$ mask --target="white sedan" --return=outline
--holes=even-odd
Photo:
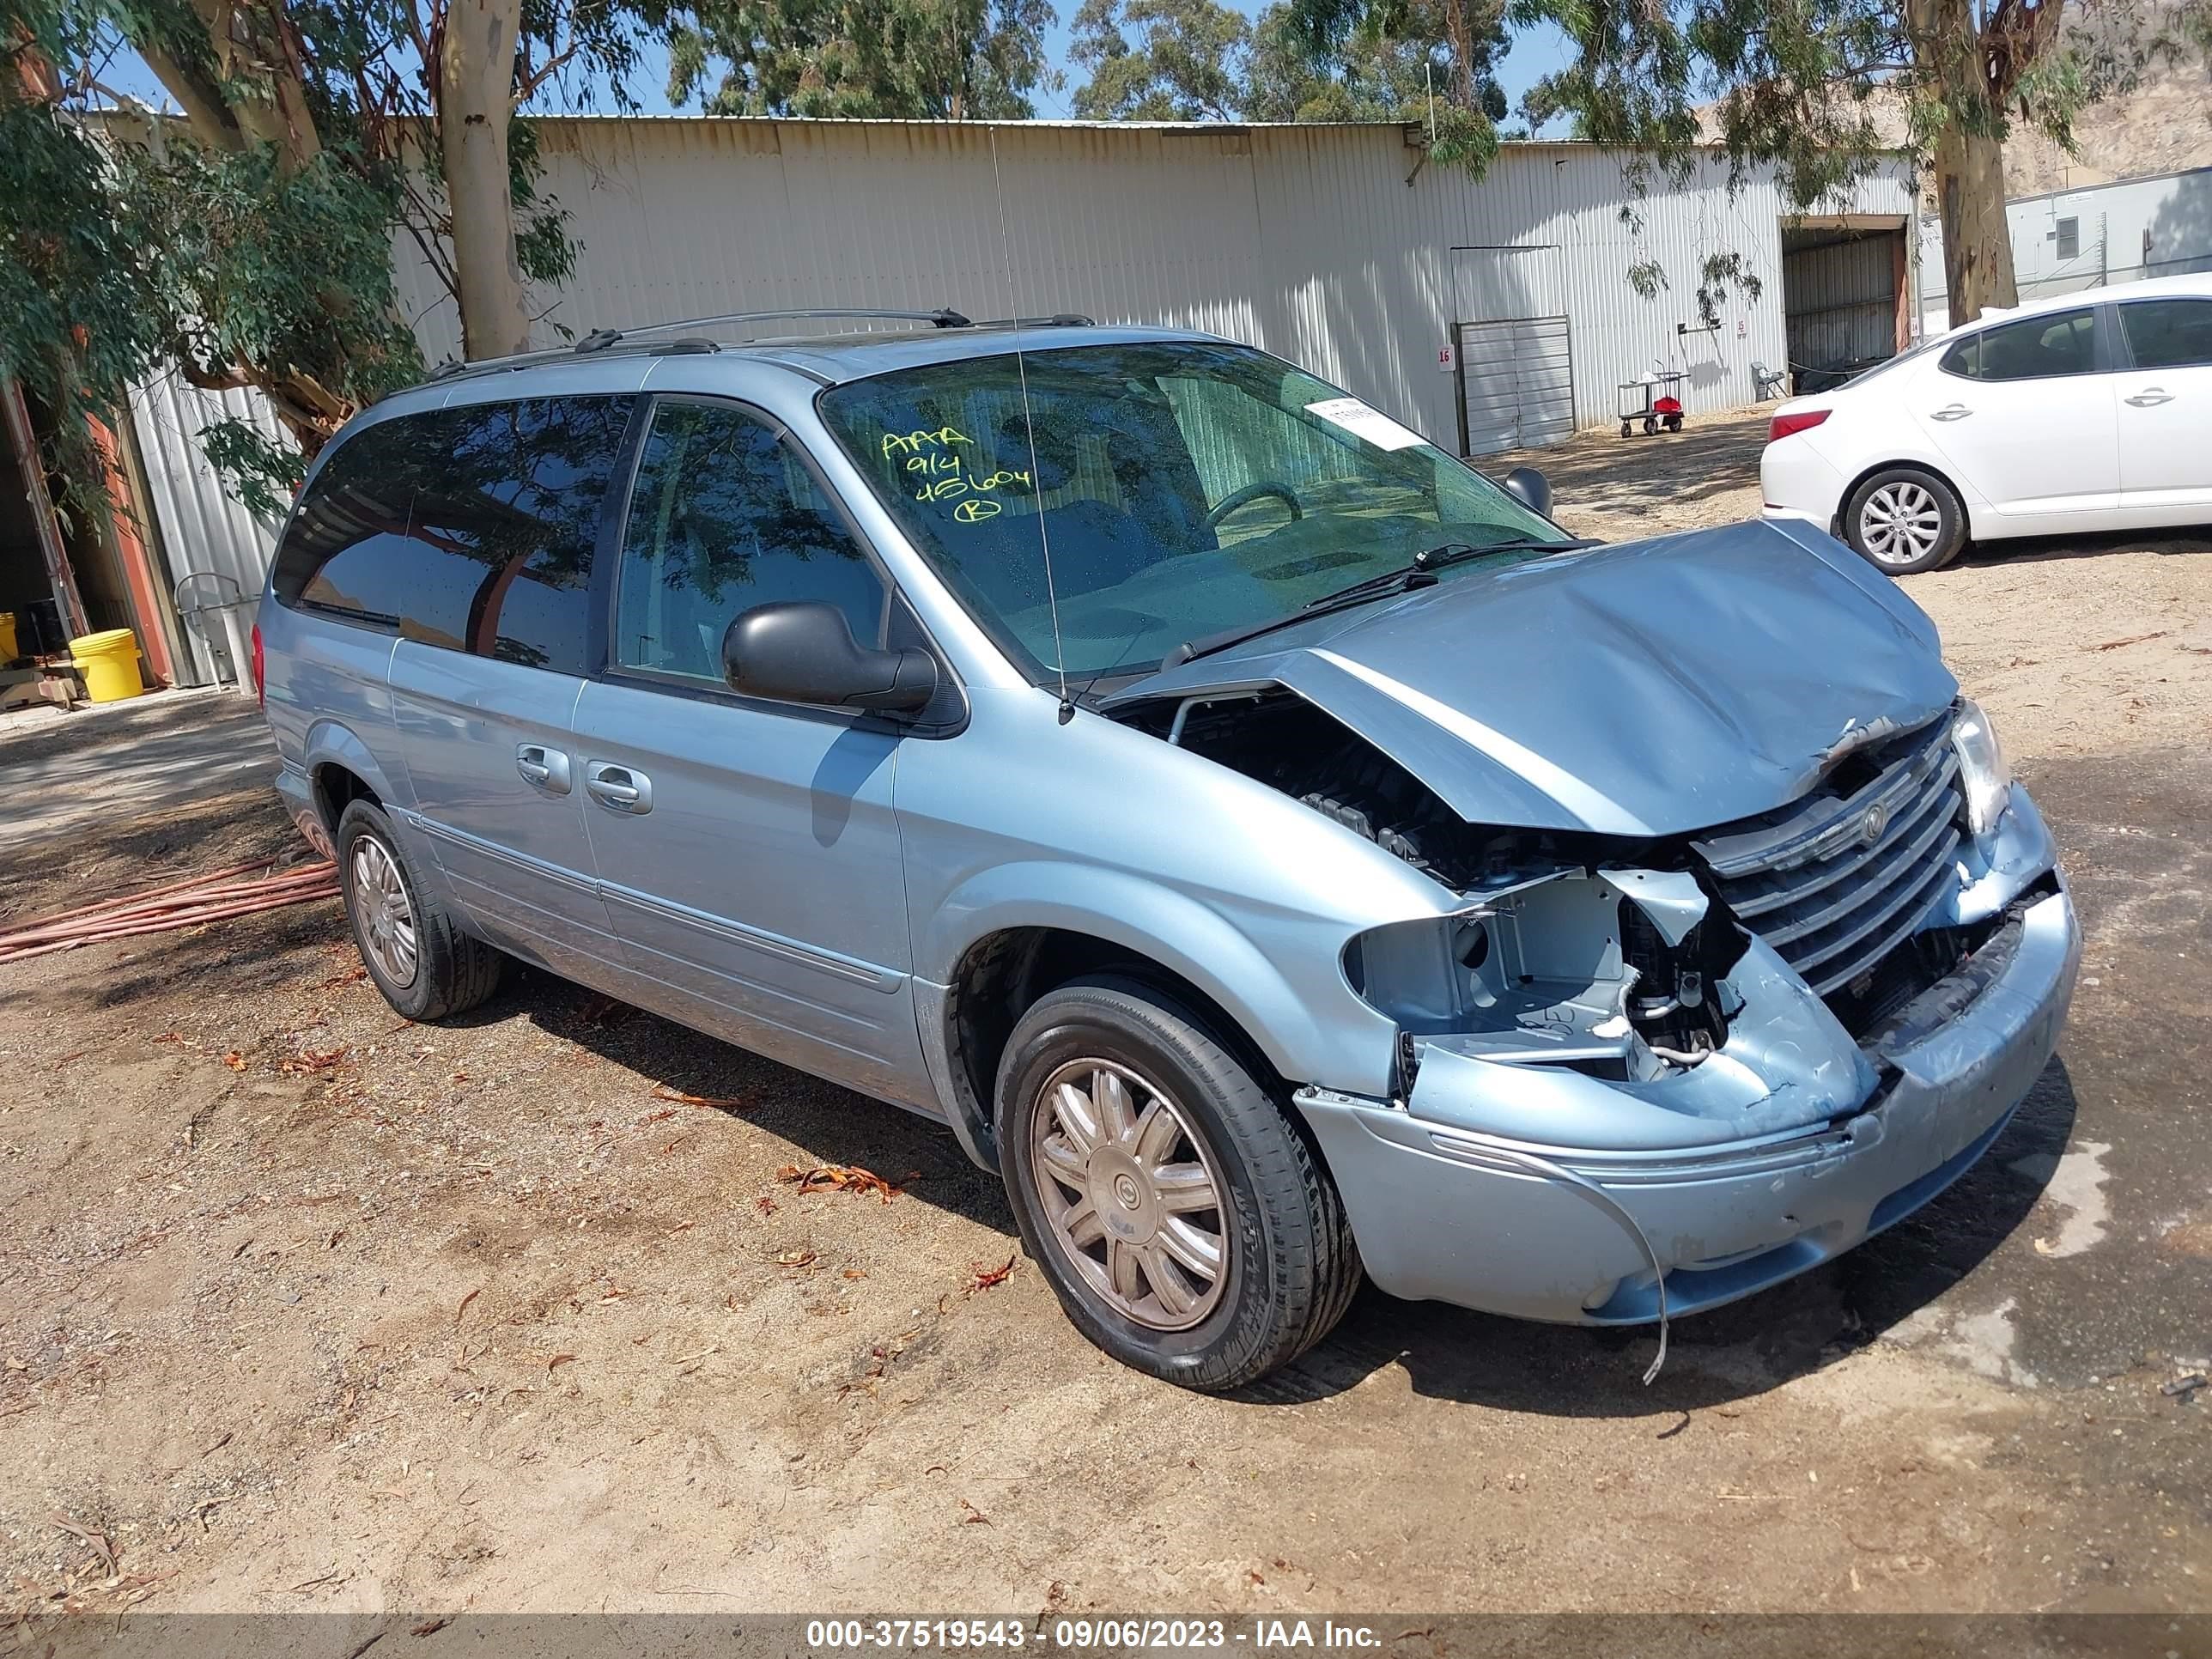
[[[1784,403],[1773,415],[1760,468],[1765,516],[1808,520],[1842,538],[1893,575],[1941,568],[1972,540],[2212,523],[2212,274],[2160,278],[2027,303],[1933,338],[1835,390]]]

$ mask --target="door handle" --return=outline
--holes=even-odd
[[[593,797],[611,809],[640,816],[652,810],[652,787],[650,779],[641,772],[612,763],[593,762],[586,764],[585,786]]]
[[[1973,411],[1965,405],[1955,403],[1944,408],[1933,412],[1930,418],[1941,422],[1949,422],[1960,419],[1971,415]]]
[[[2160,386],[2151,386],[2136,394],[2128,397],[2124,400],[2130,405],[2138,407],[2153,407],[2172,401],[2172,394],[2166,393]]]
[[[526,743],[516,746],[516,767],[519,774],[532,785],[554,795],[566,795],[572,787],[570,757],[565,752],[540,744]]]

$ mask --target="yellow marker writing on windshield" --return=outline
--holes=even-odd
[[[975,441],[950,425],[935,429],[918,429],[906,433],[888,432],[884,434],[880,453],[885,457],[910,454],[923,450],[945,447],[955,444],[971,444]]]
[[[952,514],[954,520],[960,523],[972,523],[996,516],[1003,510],[1000,502],[980,497],[972,497],[959,502]]]

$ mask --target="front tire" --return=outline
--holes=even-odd
[[[341,813],[335,838],[342,895],[358,951],[373,981],[395,1011],[411,1021],[435,1020],[467,1011],[487,1000],[497,989],[506,958],[495,948],[462,930],[452,913],[427,891],[386,813],[368,800],[356,799]]]
[[[1322,1339],[1343,1317],[1363,1274],[1339,1194],[1282,1105],[1194,1013],[1171,998],[1131,980],[1102,975],[1051,991],[1025,1013],[1011,1035],[997,1080],[996,1123],[1007,1191],[1024,1244],[1079,1332],[1123,1364],[1201,1392],[1237,1389],[1290,1362]]]
[[[1876,567],[1893,576],[1939,569],[1956,558],[1966,546],[1966,515],[1955,493],[1944,480],[1918,467],[1889,468],[1869,477],[1853,492],[1844,512],[1844,530],[1851,546]]]

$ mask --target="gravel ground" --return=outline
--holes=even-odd
[[[1113,1367],[1076,1337],[1017,1248],[1002,1193],[934,1127],[536,974],[520,973],[487,1008],[442,1028],[402,1024],[368,986],[329,902],[0,969],[0,1584],[17,1610],[730,1610],[2208,1609],[2212,1599],[2212,1472],[2204,1413],[2161,1386],[2211,1357],[2212,1176],[2203,995],[2212,771],[2203,753],[2212,571],[2202,539],[2025,549],[1911,580],[2061,833],[2091,935],[2086,977],[2063,1050],[1992,1156],[1914,1222],[1794,1284],[1677,1327],[1667,1372],[1644,1389],[1650,1335],[1540,1328],[1364,1294],[1340,1333],[1295,1370],[1242,1400],[1200,1399]],[[0,914],[15,920],[286,845],[282,814],[258,786],[27,840],[24,778],[53,754],[0,746]],[[1676,441],[1596,440],[1545,455],[1569,523],[1617,535],[1723,520],[1755,505],[1756,422],[1703,422]],[[790,1175],[834,1164],[883,1174],[896,1195],[800,1191]],[[211,761],[242,740],[213,722]]]

